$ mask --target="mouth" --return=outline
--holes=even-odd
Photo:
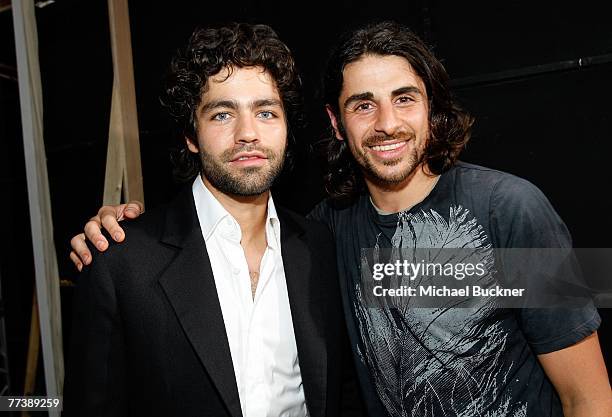
[[[390,151],[398,149],[405,145],[407,141],[400,141],[402,142],[398,142],[390,144],[386,144],[370,146],[370,148],[374,150],[379,152],[384,151]]]
[[[397,141],[392,141],[381,143],[374,145],[367,146],[372,152],[376,156],[383,159],[392,158],[396,158],[402,154],[407,147],[409,140],[399,140]]]
[[[230,161],[230,163],[239,166],[243,167],[250,166],[258,166],[263,165],[268,158],[264,154],[260,152],[242,152],[235,155]]]

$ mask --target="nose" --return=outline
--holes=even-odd
[[[402,126],[401,120],[398,116],[395,109],[391,103],[381,103],[378,110],[374,127],[375,131],[389,136],[393,136]]]
[[[247,115],[244,115],[239,118],[235,134],[235,143],[248,143],[255,142],[259,140],[257,130],[255,125],[255,121]]]

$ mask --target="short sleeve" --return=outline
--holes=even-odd
[[[491,227],[494,246],[498,248],[572,248],[571,236],[566,226],[544,194],[534,185],[527,181],[507,174],[495,187],[491,200]],[[540,308],[525,308],[515,310],[517,321],[528,343],[536,354],[548,353],[569,347],[593,333],[600,325],[601,319],[592,302],[586,302],[582,307],[563,308],[544,306]],[[539,274],[554,276],[558,270],[568,271],[572,269],[565,266],[556,265],[562,262],[554,257],[548,259],[536,258],[544,252],[532,251],[534,259],[524,261],[533,270],[537,270]],[[580,277],[576,277],[574,282],[580,282]],[[537,283],[531,283],[531,287],[537,287]]]
[[[490,208],[492,237],[495,247],[506,248],[568,248],[572,246],[571,236],[565,224],[542,192],[534,185],[526,180],[507,174],[496,184],[491,197]]]
[[[557,308],[531,309],[523,309],[517,310],[517,319],[527,341],[535,354],[542,354],[557,351],[573,345],[595,332],[601,324],[601,319],[597,311],[593,306],[589,305],[582,308],[561,309]]]

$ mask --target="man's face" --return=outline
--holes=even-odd
[[[339,99],[340,122],[328,108],[337,139],[348,141],[349,149],[361,167],[367,179],[384,184],[395,184],[400,183],[410,176],[422,162],[425,146],[429,135],[428,106],[427,93],[423,82],[405,58],[396,56],[365,55],[358,60],[347,65],[343,72],[343,84]]]
[[[234,68],[228,78],[228,69],[224,69],[208,79],[207,87],[197,111],[197,146],[189,138],[187,141],[190,151],[200,154],[203,170],[204,181],[225,194],[244,196],[253,196],[261,194],[268,190],[282,169],[287,143],[287,130],[285,114],[276,84],[267,72],[259,67]]]

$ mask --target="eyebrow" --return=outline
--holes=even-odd
[[[202,105],[200,112],[202,115],[212,110],[220,108],[227,108],[233,110],[237,110],[239,106],[236,100],[214,100]],[[275,106],[282,107],[281,101],[277,99],[271,98],[266,98],[262,99],[258,99],[250,103],[250,108],[253,109],[263,107],[271,107]]]
[[[393,97],[404,94],[415,94],[422,95],[422,93],[420,89],[415,86],[407,86],[396,89],[391,94]]]
[[[275,107],[273,106],[282,107],[282,104],[280,100],[271,98],[266,98],[268,99],[262,99],[256,100],[251,104],[251,108],[270,107]]]
[[[204,103],[200,111],[200,115],[206,113],[214,109],[221,108],[228,108],[234,110],[238,108],[237,102],[233,100],[214,100],[207,103]]]
[[[344,102],[343,106],[346,108],[350,106],[354,102],[364,100],[373,100],[374,96],[372,92],[362,92],[364,93],[359,93],[349,96]],[[422,95],[421,90],[415,86],[405,86],[392,91],[391,96],[394,97],[404,94],[415,94]]]
[[[369,92],[362,92],[364,93],[360,93],[354,94],[348,97],[344,102],[343,107],[346,108],[351,104],[354,102],[364,100],[372,100],[374,96],[373,93]]]

